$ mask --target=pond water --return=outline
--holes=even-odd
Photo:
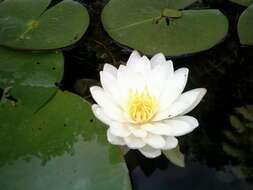
[[[221,189],[224,190],[253,190],[253,134],[252,121],[246,116],[253,115],[253,109],[248,109],[248,105],[253,104],[253,47],[242,47],[239,42],[236,31],[236,24],[239,16],[245,8],[225,0],[205,0],[201,6],[211,8],[218,8],[229,18],[230,24],[228,36],[219,44],[209,50],[192,55],[188,55],[183,57],[172,58],[175,68],[186,67],[190,68],[190,74],[186,90],[199,87],[205,87],[208,91],[202,102],[190,115],[198,118],[200,125],[194,132],[180,138],[180,147],[186,158],[185,168],[181,168],[174,165],[163,156],[151,160],[144,157],[137,151],[129,151],[125,156],[131,180],[132,186],[134,190],[147,190],[151,189],[164,190],[198,189],[215,190]],[[91,22],[88,30],[82,39],[76,44],[63,50],[65,58],[65,71],[63,80],[58,85],[61,89],[71,91],[91,100],[87,86],[97,82],[99,78],[99,73],[104,63],[112,63],[116,66],[126,61],[132,49],[122,46],[113,41],[103,29],[100,19],[100,14],[102,9],[107,2],[106,0],[78,0],[87,7],[90,15]],[[251,131],[242,133],[237,133],[231,121],[231,115],[243,124],[251,126]],[[76,140],[72,143],[75,147],[79,146],[80,141]],[[247,110],[247,114],[243,111],[236,111],[236,108],[243,108]],[[64,154],[56,154],[59,158],[67,156]],[[62,153],[66,150],[63,148]],[[68,187],[60,187],[64,189]]]

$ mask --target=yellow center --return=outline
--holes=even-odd
[[[136,91],[138,90],[130,90],[128,102],[128,112],[132,120],[136,122],[137,123],[144,123],[148,121],[153,117],[157,110],[158,104],[158,103],[155,97],[151,95],[150,94],[146,88],[141,92]]]

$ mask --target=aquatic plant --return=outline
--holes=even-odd
[[[56,49],[68,46],[78,41],[84,35],[89,23],[89,16],[85,7],[79,3],[72,0],[65,0],[52,7],[48,7],[52,0],[5,0],[0,3],[0,45],[1,45],[17,49],[40,50]]]
[[[107,133],[107,137],[109,142],[116,145],[124,145],[132,149],[137,149],[145,156],[149,158],[154,158],[159,156],[163,150],[165,151],[173,149],[178,145],[178,141],[176,137],[184,135],[194,130],[198,125],[198,121],[193,117],[185,115],[197,106],[205,94],[207,89],[201,88],[194,89],[183,93],[188,77],[188,68],[181,68],[175,71],[174,70],[172,61],[167,61],[163,54],[160,53],[153,56],[150,61],[146,56],[141,57],[137,51],[133,51],[128,60],[125,66],[121,64],[118,70],[113,66],[109,64],[105,64],[103,71],[100,72],[100,77],[102,88],[98,86],[94,86],[90,88],[92,96],[96,102],[92,107],[95,116],[108,126]]]
[[[242,107],[235,108],[236,114],[230,115],[230,123],[232,128],[228,129],[224,131],[224,135],[226,136],[226,140],[223,144],[223,150],[230,156],[231,156],[239,161],[238,167],[245,176],[253,176],[253,171],[251,167],[248,167],[252,164],[253,146],[253,105],[246,105]]]
[[[148,55],[152,55],[158,52],[162,52],[167,56],[177,56],[194,53],[209,49],[224,39],[228,30],[228,23],[227,19],[219,10],[211,9],[198,10],[200,9],[190,10],[186,8],[193,4],[197,0],[158,0],[110,0],[102,12],[102,20],[104,28],[112,38],[121,44],[140,51]]]

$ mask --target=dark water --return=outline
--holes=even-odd
[[[180,144],[185,155],[186,159],[186,168],[180,168],[170,163],[164,156],[151,160],[146,159],[136,151],[131,151],[126,155],[126,159],[130,173],[133,189],[143,190],[156,189],[162,190],[201,189],[214,190],[223,189],[242,190],[253,189],[253,130],[247,133],[237,134],[231,124],[229,117],[234,115],[244,122],[249,123],[241,114],[235,112],[235,108],[245,106],[253,103],[253,47],[242,47],[239,43],[236,31],[236,25],[239,16],[245,8],[224,0],[207,0],[202,4],[198,5],[205,8],[216,8],[221,10],[229,19],[230,23],[230,27],[228,35],[220,44],[207,51],[196,54],[190,56],[173,59],[175,68],[185,66],[190,69],[190,77],[186,88],[190,89],[198,87],[203,87],[207,88],[208,92],[203,101],[191,114],[199,119],[200,124],[199,128],[192,133],[180,138]],[[103,7],[108,1],[102,0],[80,0],[88,9],[91,18],[90,27],[81,41],[73,46],[64,50],[65,60],[65,75],[60,87],[77,93],[85,97],[89,98],[87,88],[87,80],[79,80],[88,78],[91,84],[99,80],[98,72],[106,61],[117,66],[121,63],[126,61],[129,55],[130,49],[126,47],[118,46],[106,33],[103,29],[100,19],[100,14]],[[224,150],[224,143],[229,144],[233,149],[240,150],[240,155],[236,156],[232,153]],[[237,141],[232,142],[224,133],[224,131],[229,131],[236,135]]]

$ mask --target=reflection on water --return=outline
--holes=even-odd
[[[155,188],[161,190],[166,190],[173,189],[182,190],[186,189],[199,190],[205,189],[210,190],[245,190],[252,189],[253,185],[246,181],[239,179],[231,170],[235,169],[232,166],[228,165],[222,170],[211,168],[206,165],[195,160],[193,154],[187,159],[185,168],[180,168],[171,164],[167,162],[165,157],[155,160],[151,163],[146,164],[154,165],[153,171],[146,172],[149,170],[143,166],[138,166],[133,169],[131,173],[133,180],[134,189],[143,190],[150,190]],[[130,156],[131,152],[128,156]]]
[[[21,157],[11,161],[13,163],[0,166],[0,187],[4,190],[15,190],[19,189],[26,190],[46,190],[44,189],[53,190],[67,190],[78,189],[97,190],[102,189],[105,184],[112,187],[114,190],[119,189],[122,185],[122,180],[128,180],[127,179],[124,173],[125,169],[123,162],[119,157],[115,156],[115,150],[111,149],[106,145],[98,144],[96,139],[92,139],[88,141],[84,141],[82,136],[76,137],[77,141],[71,145],[71,149],[72,153],[69,153],[69,146],[59,147],[58,155],[50,155],[48,160],[43,160],[38,156],[29,155],[29,159],[25,160]],[[42,159],[44,159],[46,155],[43,156]],[[107,178],[111,176],[111,180]]]

